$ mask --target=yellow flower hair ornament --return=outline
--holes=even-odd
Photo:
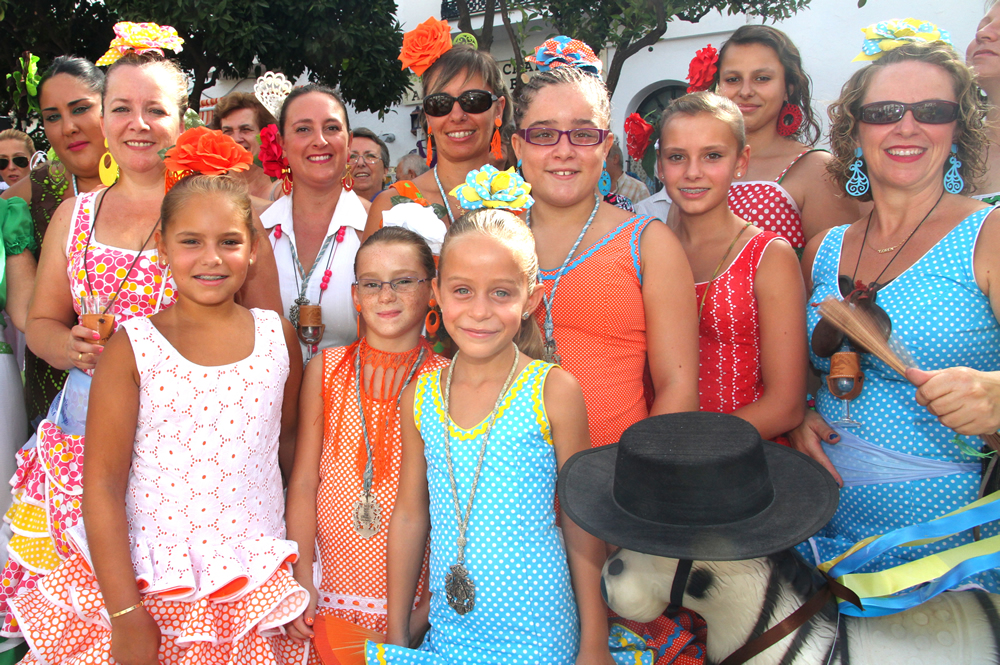
[[[481,208],[504,209],[517,213],[530,208],[535,202],[530,195],[531,185],[520,176],[513,167],[505,171],[500,171],[491,165],[484,165],[481,169],[471,171],[467,176],[465,183],[454,188],[449,194],[457,198],[463,209],[476,210]]]
[[[851,61],[875,61],[882,57],[885,53],[909,43],[918,42],[930,43],[940,41],[952,46],[950,34],[932,23],[911,18],[904,19],[893,19],[877,23],[862,29],[865,38],[861,52]]]
[[[95,64],[99,66],[111,65],[131,51],[140,54],[151,51],[164,55],[163,50],[167,49],[180,53],[184,41],[173,27],[149,23],[118,22],[114,27],[116,37],[111,42],[108,50]]]

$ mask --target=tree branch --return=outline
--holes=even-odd
[[[490,52],[492,46],[496,4],[495,0],[485,0],[485,6],[484,21],[478,45],[478,50],[486,52]]]
[[[648,0],[654,11],[656,18],[656,25],[641,38],[633,42],[626,38],[625,42],[618,44],[610,65],[606,84],[612,97],[620,77],[623,66],[626,60],[637,53],[643,48],[654,45],[667,30],[665,1],[661,0]]]
[[[524,59],[521,48],[521,44],[518,41],[514,30],[510,21],[507,0],[499,0],[501,17],[509,40],[513,48],[515,63],[515,72],[514,85],[511,90],[512,98],[521,85],[521,76],[525,69]]]
[[[471,25],[471,16],[469,6],[467,0],[457,0],[457,7],[459,12],[458,27],[460,31],[475,35]]]

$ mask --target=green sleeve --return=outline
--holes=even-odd
[[[10,256],[19,254],[27,250],[33,251],[37,249],[36,242],[34,238],[34,226],[27,203],[18,197],[13,197],[5,200],[0,199],[0,232],[2,236],[6,254]]]

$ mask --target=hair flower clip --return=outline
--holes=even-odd
[[[465,183],[454,188],[449,194],[457,198],[461,206],[467,210],[476,210],[481,208],[504,209],[517,213],[529,208],[533,205],[534,201],[530,194],[531,186],[512,168],[505,171],[500,171],[488,163],[480,169],[471,171],[467,176]]]
[[[258,153],[258,157],[265,175],[274,178],[281,178],[285,170],[289,168],[289,164],[278,141],[278,129],[276,124],[269,124],[260,130],[260,141],[261,147]]]
[[[205,127],[195,127],[184,132],[179,136],[176,144],[165,151],[164,161],[167,170],[166,191],[186,176],[197,173],[205,175],[221,175],[231,171],[241,172],[248,169],[254,160],[251,153],[237,143],[229,136],[224,135],[220,130],[212,130]]]
[[[912,18],[894,19],[879,22],[862,29],[865,39],[862,46],[862,51],[851,61],[876,61],[886,53],[908,43],[919,42],[930,43],[940,41],[951,46],[952,42],[949,33],[932,23]]]
[[[178,36],[177,30],[170,26],[163,26],[153,23],[118,22],[114,27],[116,37],[111,41],[108,51],[94,64],[101,66],[112,64],[131,51],[140,54],[152,51],[164,56],[163,49],[169,49],[176,53],[181,51],[184,40]]]
[[[624,125],[627,141],[627,150],[630,157],[637,161],[642,160],[650,143],[650,140],[654,132],[654,127],[637,113],[633,113],[626,118]]]
[[[448,22],[431,17],[410,31],[404,33],[402,49],[398,58],[402,64],[402,69],[409,69],[418,76],[422,76],[424,72],[446,52],[452,48],[451,28]]]
[[[540,72],[560,67],[574,67],[600,77],[603,67],[603,63],[595,54],[589,45],[577,39],[560,35],[547,40],[540,46],[535,49],[535,54],[527,56],[525,60],[536,63]]]
[[[718,58],[718,51],[709,43],[705,48],[698,50],[689,65],[689,71],[687,79],[689,86],[686,92],[691,93],[708,90],[711,88],[717,70]]]

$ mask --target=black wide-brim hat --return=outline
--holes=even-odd
[[[672,558],[711,561],[741,560],[763,556],[790,548],[818,532],[834,514],[839,500],[839,489],[831,474],[813,459],[790,448],[761,439],[755,427],[740,418],[725,414],[693,412],[653,416],[631,426],[624,432],[619,443],[577,453],[565,463],[558,477],[558,491],[561,507],[576,524],[602,540],[633,551]]]

